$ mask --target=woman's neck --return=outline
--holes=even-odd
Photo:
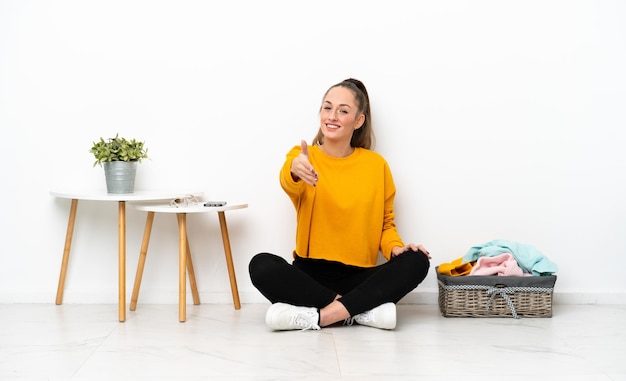
[[[320,145],[320,149],[326,154],[332,157],[341,158],[347,157],[354,152],[354,147],[349,145],[333,144],[329,142],[325,142]]]

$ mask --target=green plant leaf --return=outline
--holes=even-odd
[[[103,162],[120,161],[136,161],[140,162],[144,159],[149,159],[144,142],[140,142],[135,139],[128,140],[116,134],[114,138],[105,139],[101,137],[99,141],[93,143],[89,152],[93,154],[96,160],[93,166],[102,165]]]

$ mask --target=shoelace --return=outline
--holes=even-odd
[[[348,326],[352,326],[355,322],[358,324],[360,319],[362,321],[367,321],[372,320],[371,318],[372,310],[368,310],[368,311],[362,313],[351,317],[344,320],[344,325]]]
[[[303,327],[300,331],[304,331],[312,329],[315,330],[320,330],[320,329],[319,325],[314,322],[312,318],[312,316],[299,313],[292,317],[291,322],[292,325]]]

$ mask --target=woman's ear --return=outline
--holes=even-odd
[[[365,115],[364,114],[360,114],[357,120],[355,130],[356,130],[362,127],[364,123],[365,119]]]

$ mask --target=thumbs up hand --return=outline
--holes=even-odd
[[[318,175],[315,171],[309,160],[308,153],[308,147],[306,141],[302,139],[301,144],[301,153],[297,157],[293,159],[291,166],[291,173],[292,177],[295,181],[302,180],[306,183],[312,186],[316,186],[316,182],[318,181]]]

